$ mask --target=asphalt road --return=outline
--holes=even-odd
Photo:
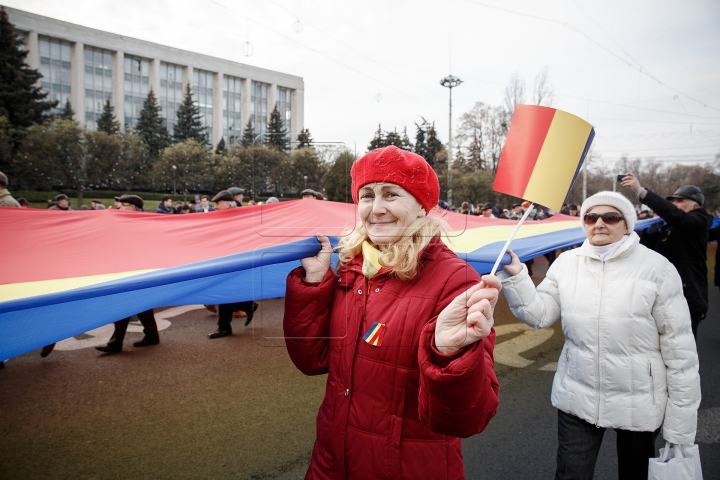
[[[131,344],[142,337],[139,324],[129,331],[122,354],[101,355],[91,347],[107,341],[113,329],[109,326],[62,342],[48,358],[41,359],[37,350],[10,360],[0,372],[0,479],[229,478],[265,479],[274,478],[288,479],[303,478],[315,435],[315,417],[324,392],[325,377],[304,377],[289,361],[281,336],[282,299],[263,301],[251,326],[244,329],[242,319],[234,321],[234,336],[209,341],[205,335],[214,330],[217,317],[203,308],[168,309],[158,314],[161,345],[134,349]],[[496,368],[501,384],[501,402],[498,414],[486,431],[463,442],[467,478],[492,479],[553,478],[555,465],[557,411],[550,404],[551,381],[563,341],[559,323],[545,332],[530,331],[516,323],[501,300],[496,311],[498,337]],[[720,293],[712,288],[709,318],[701,324],[699,343],[703,400],[700,408],[698,440],[706,479],[720,478],[720,344]],[[616,478],[614,431],[607,432],[596,471],[597,479]],[[543,260],[537,260],[535,280],[540,280],[545,266]]]

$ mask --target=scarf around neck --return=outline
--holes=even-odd
[[[380,257],[384,254],[374,246],[365,240],[362,245],[363,262],[362,271],[365,277],[369,280],[375,276],[382,267],[380,263]]]
[[[599,246],[595,246],[591,244],[588,239],[587,244],[588,248],[599,257],[603,261],[604,261],[612,257],[619,248],[621,246],[626,242],[630,235],[624,235],[621,239],[613,243],[607,245]]]

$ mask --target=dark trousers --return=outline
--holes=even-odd
[[[246,301],[244,302],[239,302],[228,304],[222,304],[218,306],[218,330],[231,332],[232,330],[231,324],[233,311],[243,311],[250,316],[253,311],[254,301]]]
[[[144,336],[159,341],[159,336],[153,310],[150,309],[146,311],[138,313],[137,316],[143,327]],[[114,331],[113,335],[108,343],[111,344],[122,346],[127,329],[132,316],[124,319],[114,322]]]
[[[556,250],[554,250],[550,252],[544,254],[545,258],[548,260],[549,266],[553,264],[556,259]]]
[[[556,480],[589,480],[593,478],[597,458],[605,430],[574,416],[558,410],[558,442]],[[654,432],[640,432],[615,429],[617,434],[618,476],[619,480],[645,480],[648,476],[648,461],[655,456],[655,441],[661,429]]]
[[[699,325],[702,320],[706,317],[706,313],[692,313],[691,311],[691,322],[692,332],[694,336],[696,341],[697,341],[697,334]]]

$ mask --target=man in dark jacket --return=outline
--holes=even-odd
[[[231,187],[226,190],[229,192],[233,195],[235,206],[239,207],[243,207],[242,203],[244,196],[244,189],[237,187]],[[217,205],[216,208],[217,210]]]
[[[64,194],[60,194],[55,197],[55,204],[48,209],[53,210],[61,210],[65,211],[72,210],[72,207],[70,206],[68,197]]]
[[[212,339],[221,338],[232,334],[232,329],[231,324],[234,312],[239,311],[244,311],[247,316],[245,326],[249,325],[253,318],[255,310],[258,308],[258,304],[252,301],[238,302],[218,305],[218,326],[215,332],[208,334],[208,338]],[[239,199],[228,190],[223,190],[216,195],[212,200],[215,204],[215,209],[220,211],[235,207],[235,203]],[[242,193],[239,194],[240,202],[242,201]]]
[[[151,309],[138,313],[137,316],[143,327],[144,336],[143,339],[133,343],[133,347],[141,347],[159,344],[159,336],[153,310]],[[114,322],[114,332],[111,338],[107,344],[95,347],[99,351],[105,353],[114,353],[121,352],[124,339],[131,317],[128,317],[121,320]],[[144,203],[142,198],[136,195],[129,195],[127,194],[117,198],[121,205],[120,209],[128,211],[143,211]]]
[[[688,304],[691,316],[693,334],[697,339],[697,332],[700,321],[704,318],[708,310],[707,253],[708,234],[712,221],[712,216],[703,209],[704,197],[700,189],[696,186],[688,185],[678,188],[674,194],[665,199],[641,186],[640,182],[634,174],[628,173],[622,182],[623,186],[630,187],[639,197],[641,202],[649,207],[661,217],[668,225],[665,237],[658,244],[657,251],[664,256],[675,266],[683,282],[683,292]]]
[[[167,214],[174,214],[175,210],[173,209],[172,200],[171,196],[163,196],[156,212],[156,213]]]

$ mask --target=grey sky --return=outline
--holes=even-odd
[[[363,154],[379,122],[386,129],[407,127],[411,139],[421,116],[434,122],[444,143],[448,137],[448,91],[438,83],[451,71],[465,82],[453,92],[453,123],[476,102],[501,104],[505,87],[514,72],[525,78],[528,103],[535,75],[545,66],[555,93],[553,106],[587,119],[596,129],[595,151],[604,162],[613,163],[623,154],[666,161],[713,161],[720,150],[720,3],[715,0],[602,1],[572,0],[533,1],[515,0],[378,1],[282,0],[245,1],[225,0],[4,0],[6,5],[81,25],[301,76],[305,82],[305,123],[317,142],[342,142]],[[245,57],[242,45],[248,41],[254,46],[254,55]]]

